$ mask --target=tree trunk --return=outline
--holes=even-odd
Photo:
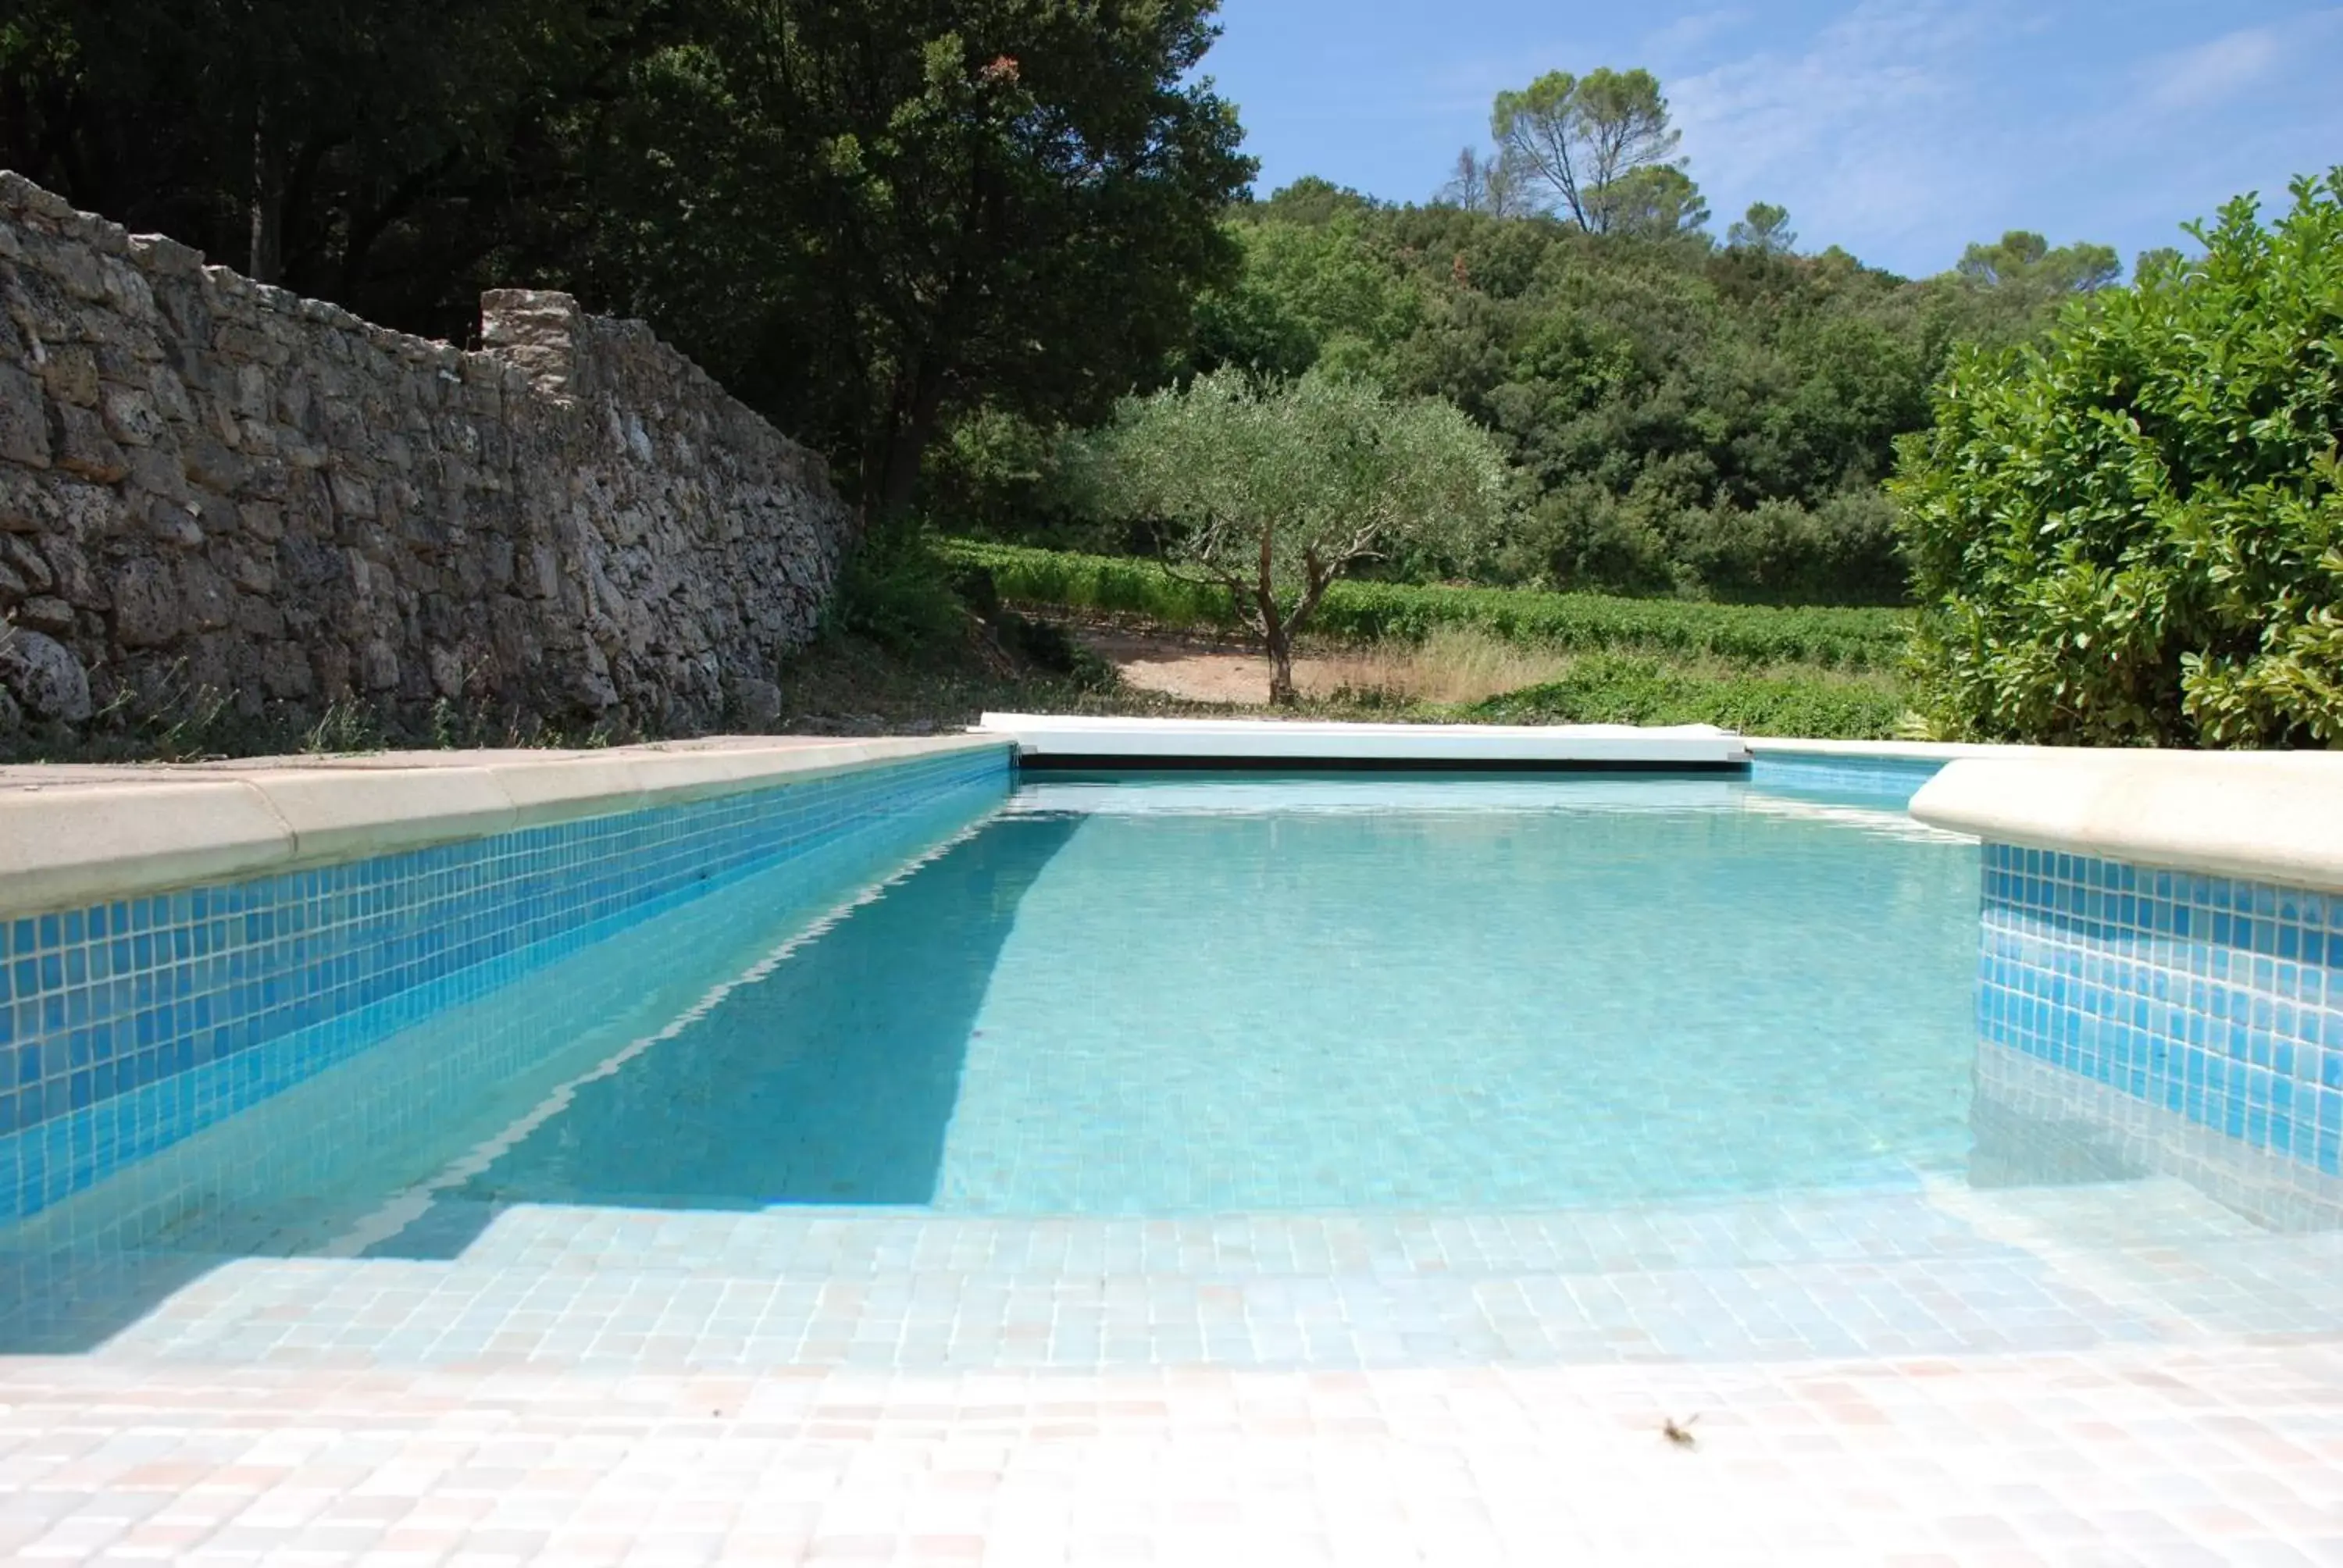
[[[1298,695],[1292,677],[1292,643],[1284,628],[1272,618],[1266,637],[1268,655],[1271,666],[1269,694],[1272,706],[1291,707],[1298,704]]]
[[[917,495],[926,448],[936,437],[944,390],[940,377],[920,376],[908,390],[899,393],[890,412],[888,426],[865,458],[861,504],[866,520],[874,523],[890,520],[909,510]]]
[[[281,283],[283,273],[284,185],[281,153],[270,138],[266,109],[256,110],[251,193],[249,207],[250,237],[247,273],[255,281],[273,285]]]

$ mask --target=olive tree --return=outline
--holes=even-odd
[[[1332,583],[1348,570],[1403,546],[1462,553],[1500,520],[1504,504],[1506,468],[1491,438],[1452,405],[1437,400],[1395,400],[1372,385],[1313,371],[1292,382],[1263,385],[1233,369],[1125,403],[1095,448],[1106,493],[1115,509],[1164,527],[1166,565],[1175,575],[1222,587],[1268,656],[1271,701],[1283,706],[1297,699],[1292,671],[1293,641]]]

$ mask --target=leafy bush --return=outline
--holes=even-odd
[[[907,526],[880,530],[860,541],[847,559],[826,619],[830,630],[863,637],[893,653],[912,656],[965,640],[970,611],[954,587],[955,569],[925,533]]]
[[[1436,627],[1470,627],[1505,640],[1575,650],[1701,655],[1755,664],[1803,663],[1859,670],[1894,668],[1907,656],[1910,621],[1905,613],[1885,608],[1782,608],[1500,589],[1341,581],[1329,589],[1314,620],[1318,632],[1346,640],[1421,639]],[[1006,600],[1139,617],[1167,626],[1233,626],[1227,593],[1173,578],[1152,562],[953,540],[943,547],[954,560],[987,568]]]
[[[2227,746],[2343,744],[2343,167],[2321,181],[2297,181],[2291,214],[2265,229],[2250,198],[2229,205],[2216,226],[2195,230],[2208,254],[2192,264],[2170,256],[2146,267],[2137,287],[2071,309],[2046,345],[2000,357],[1965,351],[1936,391],[1936,428],[1906,440],[1896,485],[1923,613],[1919,668],[1929,717],[1944,731],[1982,738],[2073,743]]]
[[[1620,723],[1647,725],[1708,723],[1746,734],[1823,739],[1876,739],[1895,738],[1905,709],[1903,700],[1891,690],[1856,683],[1808,677],[1710,675],[1669,667],[1656,658],[1598,655],[1580,660],[1564,678],[1480,702],[1464,710],[1473,719],[1507,723]]]

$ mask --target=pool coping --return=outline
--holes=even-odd
[[[1000,737],[954,734],[854,740],[793,737],[725,737],[588,750],[405,752],[191,764],[0,766],[0,913],[26,914],[437,845],[544,825],[721,797],[942,755],[1007,748]]]
[[[24,914],[407,849],[547,824],[743,792],[933,756],[1016,746],[1011,736],[976,730],[927,738],[729,737],[578,751],[498,750],[278,758],[195,764],[26,765],[0,767],[0,913]],[[2343,753],[2206,753],[1751,737],[1739,742],[1757,762],[1800,758],[1939,765],[1910,807],[1920,822],[1994,841],[2325,891],[2343,891]]]
[[[2343,892],[2343,753],[2120,750],[2028,750],[1955,759],[1917,791],[1908,809],[1920,823],[2000,844],[2317,892]]]

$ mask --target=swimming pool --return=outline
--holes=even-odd
[[[2024,1348],[2154,1337],[2174,1322],[2258,1332],[2334,1327],[2335,1231],[2319,1170],[2139,1124],[2105,1085],[1981,1030],[1980,850],[1916,825],[1900,809],[1909,773],[1701,777],[1017,779],[963,762],[860,817],[841,796],[798,851],[612,914],[473,983],[433,970],[423,1000],[279,1074],[225,1060],[251,1091],[33,1211],[5,1236],[5,1349],[134,1345],[164,1355],[444,1361],[507,1352],[619,1364],[1320,1364]]]

